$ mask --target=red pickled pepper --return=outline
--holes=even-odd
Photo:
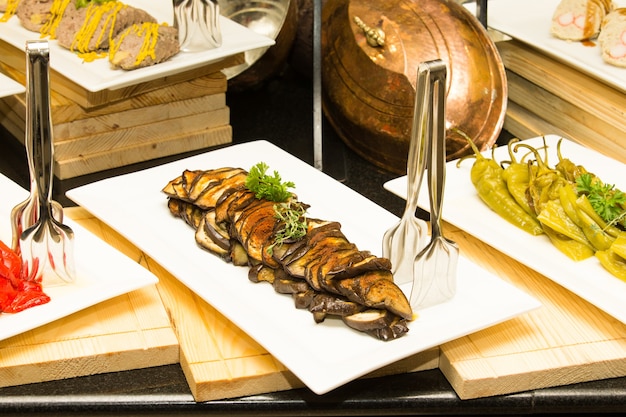
[[[22,262],[20,257],[0,240],[0,312],[11,313],[16,313],[31,307],[44,304],[50,301],[49,296],[44,293],[41,284],[33,281],[25,280],[22,275]]]

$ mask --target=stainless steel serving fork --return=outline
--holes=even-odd
[[[428,226],[426,222],[415,215],[418,204],[418,198],[423,177],[426,166],[426,152],[429,146],[429,138],[426,134],[427,112],[427,83],[430,79],[425,72],[418,69],[412,126],[407,163],[407,196],[405,209],[399,223],[387,230],[383,237],[382,254],[391,261],[394,278],[398,283],[411,282],[413,278],[413,273],[415,258],[419,251],[426,246],[427,239],[426,237]]]
[[[18,224],[18,231],[24,228],[19,237],[19,247],[27,277],[35,280],[44,279],[44,284],[55,284],[57,277],[66,282],[72,282],[75,276],[73,254],[73,242],[74,234],[71,228],[56,219],[62,218],[62,207],[52,199],[54,149],[52,139],[52,125],[50,111],[49,72],[49,51],[48,42],[44,40],[26,42],[27,108],[25,140],[29,151],[29,168],[31,172],[31,198],[15,208],[14,215],[21,215],[19,220],[14,219],[14,224]],[[54,273],[54,277],[50,274],[43,275],[48,270]]]
[[[445,174],[445,91],[447,71],[444,63],[440,59],[421,63],[418,68],[414,114],[407,168],[407,201],[405,211],[399,223],[387,231],[383,238],[383,255],[391,260],[394,277],[399,283],[412,282],[410,304],[413,309],[423,308],[447,300],[454,295],[456,288],[456,266],[458,258],[458,246],[442,236],[440,222]],[[427,223],[415,216],[421,182],[426,168],[428,173],[428,185],[430,201],[431,227],[431,242],[426,244]]]
[[[444,63],[439,60],[422,63],[418,72],[429,79],[425,84],[427,88],[425,101],[429,105],[424,109],[427,115],[426,134],[429,138],[429,145],[426,154],[427,160],[428,184],[430,208],[431,238],[429,244],[416,255],[413,273],[414,278],[410,299],[411,306],[415,309],[423,308],[444,302],[452,298],[456,291],[456,274],[459,252],[458,244],[444,237],[442,233],[441,222],[445,176],[446,153],[445,148],[445,99],[447,71]]]
[[[220,16],[218,0],[173,0],[174,20],[174,26],[178,29],[180,49],[186,51],[200,51],[220,47],[222,43],[222,37],[219,19]]]

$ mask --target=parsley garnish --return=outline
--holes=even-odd
[[[576,179],[577,191],[586,195],[591,205],[598,215],[604,220],[609,223],[613,223],[625,217],[624,203],[626,205],[626,194],[615,188],[615,186],[602,183],[598,178],[588,173],[583,173]]]
[[[268,165],[263,162],[260,162],[251,168],[245,182],[246,187],[250,190],[254,192],[257,199],[266,199],[271,201],[280,202],[286,201],[292,197],[292,193],[287,189],[296,187],[293,182],[283,182],[277,171],[273,171],[273,176],[267,175]]]

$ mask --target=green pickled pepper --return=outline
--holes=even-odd
[[[536,214],[529,204],[528,199],[527,192],[531,173],[529,172],[535,168],[531,160],[526,163],[517,161],[515,157],[512,145],[518,141],[516,138],[507,144],[510,160],[502,173],[503,178],[509,191],[517,203],[529,214],[535,218]]]
[[[504,169],[493,159],[487,158],[483,156],[470,138],[461,133],[468,141],[474,152],[475,161],[470,172],[471,181],[477,191],[479,198],[492,210],[508,222],[533,235],[544,234],[541,226],[537,220],[526,212],[515,200],[509,191],[502,176]],[[461,158],[457,165],[463,160]]]

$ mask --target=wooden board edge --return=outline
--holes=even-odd
[[[541,136],[547,134],[555,134],[568,137],[567,133],[541,118],[537,115],[526,109],[513,101],[509,101],[507,107],[507,112],[504,124],[504,129],[516,137],[522,140]],[[569,137],[573,140],[578,141],[575,137]]]
[[[510,40],[496,44],[505,67],[562,99],[580,108],[591,115],[616,124],[622,123],[626,115],[626,108],[624,104],[623,93],[601,81],[595,79],[568,65],[557,61],[531,46],[515,40]]]
[[[126,350],[117,352],[99,353],[92,356],[79,356],[67,359],[57,360],[43,364],[36,363],[26,364],[20,366],[0,369],[0,387],[4,387],[51,381],[98,374],[131,370],[179,363],[179,351],[177,343],[170,343],[157,346],[150,346],[149,352],[143,347],[129,346]],[[118,344],[123,343],[128,335],[120,334]],[[160,328],[150,332],[164,333]],[[104,342],[95,338],[94,343]],[[49,346],[53,349],[63,347],[59,346]]]
[[[194,114],[150,122],[145,124],[127,127],[121,127],[110,131],[91,134],[72,138],[68,138],[55,142],[55,160],[60,161],[70,160],[74,158],[88,158],[92,155],[104,152],[111,154],[118,149],[126,149],[130,147],[138,147],[145,143],[154,144],[163,143],[174,137],[178,138],[187,134],[194,134],[200,131],[207,131],[215,128],[228,126],[230,121],[230,111],[228,106],[220,109]]]
[[[471,359],[453,362],[449,358],[444,349],[441,356],[440,369],[459,397],[464,400],[511,394],[538,389],[555,387],[615,377],[622,377],[626,375],[626,363],[622,355],[598,358],[590,363],[584,355],[606,350],[615,351],[623,350],[625,342],[623,340],[599,342],[595,344],[557,347],[540,351],[523,352],[492,358],[479,357]],[[569,363],[556,363],[553,367],[532,369],[533,364],[539,363],[540,357],[561,358],[580,358]]]
[[[53,90],[86,109],[90,109],[109,104],[161,88],[166,85],[170,85],[191,80],[200,76],[221,71],[221,70],[245,63],[245,54],[242,52],[225,57],[202,66],[153,80],[113,90],[109,89],[95,92],[91,92],[54,70],[50,70],[50,82]],[[25,75],[25,61],[24,52],[0,39],[0,60],[2,64],[11,67],[20,74]]]
[[[196,150],[230,143],[232,139],[232,128],[229,124],[221,127],[205,130],[171,138],[159,142],[149,143],[143,143],[138,146],[133,146],[119,149],[109,152],[103,152],[83,157],[78,157],[63,161],[58,161],[55,165],[55,175],[62,180],[119,167],[126,166],[136,163]]]
[[[276,365],[276,361],[269,353],[246,359],[257,364],[264,361],[269,365],[258,367],[258,374],[235,379],[226,376],[230,374],[227,369],[221,369],[227,367],[228,363],[190,363],[186,361],[184,355],[181,355],[181,366],[188,382],[189,386],[196,401],[206,401],[275,392],[301,388],[305,386],[297,377],[281,365],[278,367],[279,371],[272,371]],[[436,369],[439,365],[439,358],[440,352],[439,348],[435,347],[419,353],[381,368],[362,377],[364,379]],[[224,377],[220,379],[208,378],[207,374],[213,376],[218,373],[223,373]]]
[[[211,378],[207,376],[215,373],[214,367],[223,367],[228,365],[224,363],[190,363],[186,361],[183,354],[180,363],[195,401],[199,402],[240,397],[288,390],[305,387],[303,383],[289,371],[283,367],[280,371],[264,372],[260,370],[257,374],[234,378]],[[260,360],[275,361],[268,352],[264,358],[259,357],[250,359],[257,362]]]

